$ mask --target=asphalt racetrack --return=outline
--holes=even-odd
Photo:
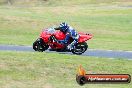
[[[107,50],[101,50],[93,49],[89,49],[83,54],[81,55],[86,56],[91,56],[100,57],[115,58],[122,58],[131,59],[132,61],[132,51],[121,51]],[[11,45],[0,45],[0,50],[3,51],[25,51],[23,52],[30,51],[28,52],[32,51],[30,52],[35,52],[32,48],[32,46],[25,46]],[[68,54],[72,55],[72,53],[70,52],[58,52],[56,53],[64,54]],[[52,51],[46,50],[48,51],[44,51],[48,53],[53,53],[54,52],[55,54],[56,51]]]

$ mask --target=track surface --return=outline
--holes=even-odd
[[[81,55],[86,56],[92,56],[101,57],[116,58],[124,58],[131,59],[132,61],[132,51],[120,51],[106,50],[101,50],[89,49],[83,54]],[[32,46],[24,46],[10,45],[0,45],[0,50],[4,50],[5,52],[5,50],[10,51],[30,51],[34,52],[34,49],[33,51]],[[72,53],[70,52],[59,52],[57,53],[66,54],[71,54],[72,56]],[[56,52],[54,51],[44,51],[47,52]]]

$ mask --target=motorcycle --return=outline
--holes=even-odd
[[[55,41],[58,40],[64,40],[66,36],[64,33],[59,30],[55,30],[54,28],[48,28],[44,30],[43,30],[40,35],[40,36],[33,44],[33,49],[36,51],[42,52],[46,50],[50,47],[52,49],[56,51],[61,51],[59,52],[66,51],[67,51],[67,45],[61,44]],[[74,54],[80,55],[86,51],[88,47],[87,43],[85,42],[88,40],[92,38],[92,34],[84,33],[79,32],[79,37],[78,42],[74,47],[72,50],[68,50],[68,51],[73,53]],[[68,44],[70,44],[73,40],[74,39],[70,38]]]

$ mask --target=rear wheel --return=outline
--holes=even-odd
[[[75,48],[70,51],[74,54],[80,55],[86,51],[88,47],[87,43],[85,42],[81,43],[79,43],[74,47]]]
[[[48,49],[49,47],[49,46],[45,44],[41,38],[38,38],[33,44],[33,49],[36,51],[42,52]]]

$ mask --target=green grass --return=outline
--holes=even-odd
[[[91,84],[85,85],[80,87],[76,82],[75,77],[77,73],[77,69],[81,63],[84,69],[86,69],[87,73],[111,73],[116,74],[123,73],[123,74],[127,73],[131,75],[132,75],[132,66],[131,67],[132,62],[131,60],[121,59],[109,59],[103,58],[89,57],[72,55],[68,55],[53,53],[47,53],[27,52],[9,52],[0,51],[0,87],[3,88],[63,88],[88,88],[86,87],[93,88],[132,88],[131,83],[129,84]]]
[[[69,6],[74,5],[80,5],[95,4],[108,4],[123,3],[130,3],[131,1],[131,0],[0,0],[0,5],[7,5],[22,6],[59,6],[64,5],[68,6],[71,5]],[[11,2],[9,3],[8,1],[9,1]]]

